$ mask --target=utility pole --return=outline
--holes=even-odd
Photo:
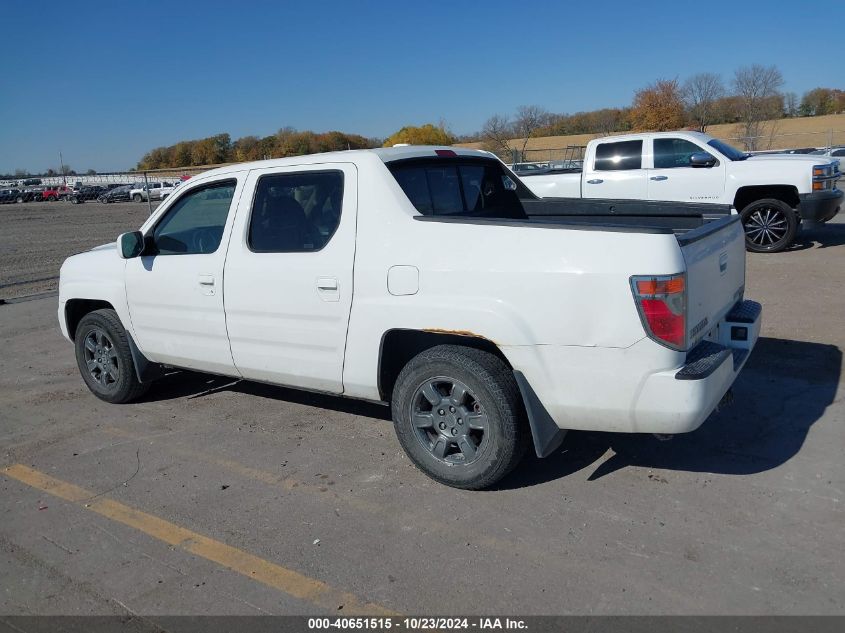
[[[63,184],[66,188],[66,177],[63,162],[62,152],[60,151],[59,150],[60,162],[60,168],[63,179]]]

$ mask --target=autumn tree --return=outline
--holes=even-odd
[[[659,80],[643,89],[636,92],[630,114],[632,127],[637,130],[652,131],[661,131],[677,129],[684,125],[684,105],[681,95],[681,91],[677,79],[670,80]]]
[[[809,91],[804,94],[799,107],[800,113],[804,116],[816,116],[835,113],[845,110],[845,94],[842,90],[825,88],[820,87]]]
[[[717,74],[704,72],[694,75],[685,81],[681,94],[684,103],[691,118],[699,131],[705,132],[706,128],[714,119],[714,108],[716,101],[724,95],[724,87],[720,78]]]
[[[396,144],[405,143],[415,145],[450,145],[455,142],[455,138],[445,127],[442,123],[436,126],[433,124],[429,123],[421,126],[405,126],[385,140],[383,146],[390,147]]]
[[[261,140],[256,136],[246,136],[238,139],[232,144],[232,159],[236,162],[245,162],[263,159]]]
[[[783,112],[783,99],[779,91],[784,82],[780,71],[774,66],[754,65],[736,69],[732,83],[734,94],[737,98],[738,116],[743,140],[746,150],[751,151],[758,149],[761,140],[765,135],[765,121],[781,117]]]

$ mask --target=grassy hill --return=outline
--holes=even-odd
[[[838,114],[813,117],[791,118],[769,121],[766,125],[767,138],[760,143],[761,149],[782,149],[845,144],[845,114]],[[528,152],[526,160],[538,161],[563,158],[562,152],[555,152],[569,145],[583,145],[600,135],[588,134],[576,135],[540,137],[530,139],[527,146]],[[708,127],[707,132],[712,135],[742,149],[742,143],[736,139],[741,135],[741,128],[736,124],[722,124]],[[515,147],[521,147],[523,139],[513,139],[511,145]],[[459,144],[466,147],[480,148],[482,143]]]

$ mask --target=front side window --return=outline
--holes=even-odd
[[[596,149],[595,166],[595,171],[605,171],[628,170],[640,169],[642,164],[642,140],[633,140],[598,144]]]
[[[657,138],[653,140],[654,160],[654,168],[659,169],[682,167],[690,167],[690,158],[693,154],[705,152],[697,145],[687,140],[676,138]]]
[[[220,244],[236,186],[236,180],[227,180],[199,187],[188,192],[179,198],[158,223],[153,231],[152,239],[155,255],[209,254],[215,252]]]
[[[342,171],[309,171],[305,172],[265,175],[258,180],[250,220],[248,236],[248,247],[254,252],[294,253],[320,251],[328,242],[340,223],[344,181]]]

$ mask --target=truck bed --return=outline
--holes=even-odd
[[[682,246],[715,232],[735,221],[739,221],[739,216],[731,214],[731,205],[632,200],[625,199],[521,198],[522,213],[507,217],[472,216],[466,215],[444,216],[416,216],[416,220],[442,222],[543,226],[584,230],[643,233],[674,233]]]
[[[547,198],[543,199],[522,199],[524,211],[530,220],[566,224],[581,224],[597,226],[608,226],[631,227],[645,229],[651,228],[669,230],[677,234],[683,234],[700,228],[706,224],[731,216],[731,205],[632,200],[559,198]]]

